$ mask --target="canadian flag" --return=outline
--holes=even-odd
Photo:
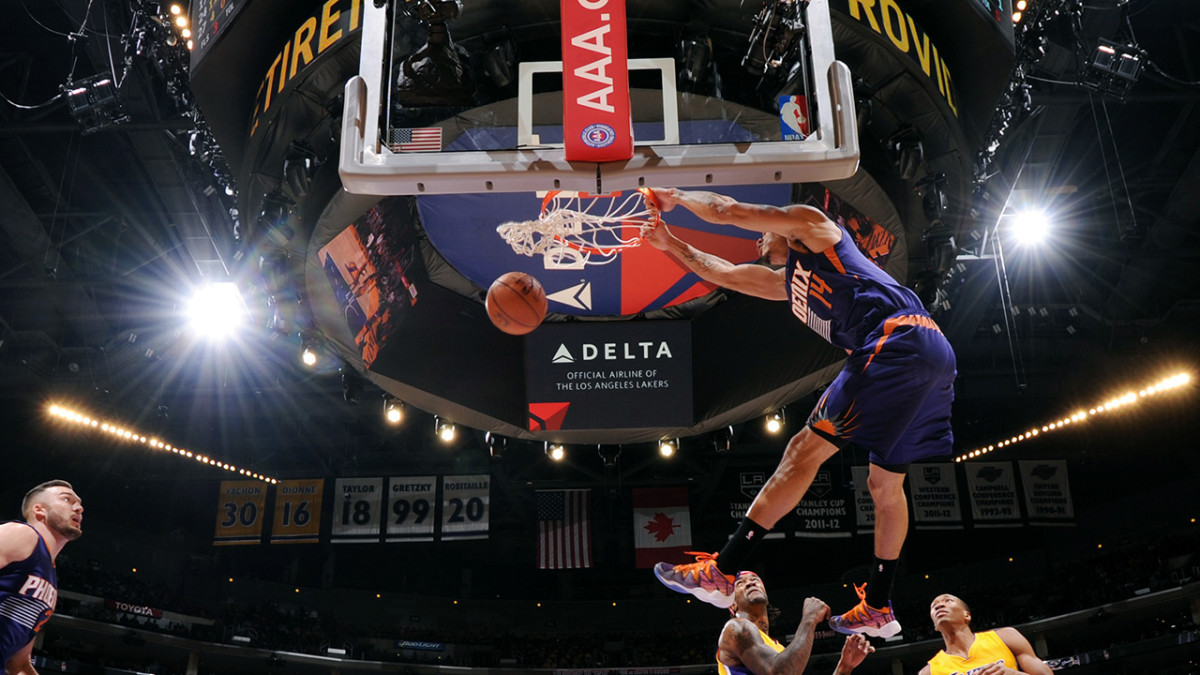
[[[634,516],[634,531],[637,568],[649,568],[662,561],[677,563],[685,561],[684,551],[691,547],[691,529],[687,488],[653,488],[649,489],[634,489],[633,494]]]

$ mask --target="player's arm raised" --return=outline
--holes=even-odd
[[[705,280],[731,290],[769,300],[787,300],[784,269],[775,270],[759,264],[735,264],[718,256],[701,251],[675,236],[665,223],[660,222],[645,238],[646,242],[672,255],[691,271]]]
[[[664,212],[672,210],[676,205],[682,206],[707,222],[731,225],[742,229],[759,232],[772,232],[799,242],[812,251],[822,251],[836,244],[841,238],[841,230],[821,210],[805,205],[776,206],[740,202],[727,196],[705,191],[691,191],[674,188],[656,188],[652,190],[658,209]]]
[[[804,614],[791,643],[781,652],[777,652],[763,642],[755,625],[747,620],[739,618],[728,621],[719,640],[718,658],[729,665],[743,665],[755,675],[802,675],[808,663],[814,642],[813,632],[816,623],[828,617],[829,607],[817,598],[807,598],[804,607]]]

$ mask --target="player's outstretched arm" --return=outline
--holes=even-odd
[[[763,642],[755,625],[746,619],[736,618],[727,622],[720,639],[718,657],[730,665],[742,665],[756,675],[802,675],[807,665],[812,651],[814,627],[816,623],[828,617],[830,608],[817,598],[807,598],[804,607],[804,614],[791,643],[781,652],[777,652]]]
[[[7,675],[38,675],[36,670],[32,664],[31,657],[33,641],[30,641],[25,647],[11,656],[5,665],[5,671]]]
[[[847,637],[842,650],[840,659],[834,671],[834,675],[849,675],[868,655],[876,650],[862,634],[856,634]]]
[[[1010,650],[1016,659],[1020,672],[1035,675],[1052,675],[1053,671],[1044,661],[1037,656],[1028,640],[1019,631],[1011,627],[1005,627],[994,630]]]
[[[740,202],[730,197],[707,191],[691,191],[674,188],[652,188],[659,209],[664,212],[669,211],[677,205],[682,206],[707,222],[730,225],[743,229],[758,232],[772,232],[799,242],[812,251],[822,251],[836,244],[841,239],[841,230],[821,210],[805,205],[791,205],[783,207]]]
[[[756,264],[737,265],[718,256],[701,251],[676,237],[665,223],[660,222],[645,238],[645,242],[670,254],[691,271],[705,280],[731,290],[769,300],[787,300],[787,294],[783,269],[775,270]]]

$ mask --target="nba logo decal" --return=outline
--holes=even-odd
[[[787,141],[793,141],[804,140],[810,133],[809,121],[807,115],[807,102],[804,96],[797,95],[779,96],[778,102],[780,113],[782,140]]]
[[[594,148],[604,148],[612,145],[616,138],[616,133],[612,126],[601,123],[597,123],[586,126],[581,133],[581,140],[588,146]]]

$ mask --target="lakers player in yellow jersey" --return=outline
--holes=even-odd
[[[812,597],[805,599],[802,618],[792,641],[786,648],[768,635],[770,616],[768,598],[761,578],[752,572],[743,571],[736,576],[733,591],[734,604],[729,608],[732,616],[726,623],[720,636],[717,657],[719,675],[798,675],[805,670],[812,650],[815,624],[829,617],[830,609],[823,601]],[[863,635],[848,636],[834,675],[848,675],[874,649]]]
[[[935,627],[943,636],[945,647],[935,655],[921,671],[919,675],[1003,675],[1011,673],[1026,673],[1036,675],[1051,675],[1052,671],[1034,652],[1028,640],[1016,628],[1004,627],[991,631],[973,632],[970,625],[970,609],[964,601],[950,593],[936,596],[931,605],[931,617]]]

